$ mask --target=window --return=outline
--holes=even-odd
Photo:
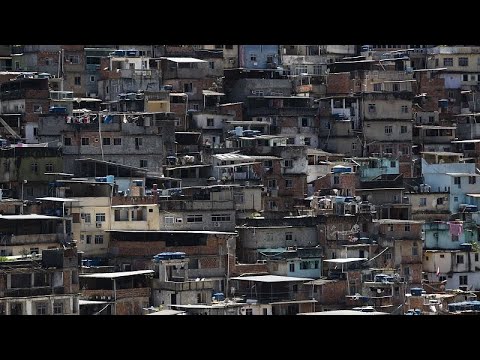
[[[71,64],[78,64],[80,63],[80,59],[78,55],[67,55],[66,57],[66,61],[70,63]]]
[[[193,84],[191,83],[185,83],[183,84],[184,92],[188,93],[193,91]]]
[[[23,310],[22,303],[18,303],[16,302],[14,303],[10,303],[10,315],[23,315]]]
[[[42,106],[37,104],[34,104],[33,107],[33,112],[36,113],[42,113]]]
[[[459,264],[463,264],[464,262],[464,256],[462,255],[456,255],[456,263]]]
[[[313,65],[313,74],[316,75],[321,75],[322,73],[322,66],[317,64]]]
[[[442,254],[441,253],[440,258],[444,258],[445,256],[446,255]]]
[[[392,258],[392,253],[390,252],[386,252],[384,256],[385,260],[391,260]]]
[[[459,236],[457,235],[453,235],[452,233],[451,237],[452,241],[459,241]]]
[[[245,309],[245,315],[253,315],[253,309],[249,308],[247,309]]]
[[[270,188],[276,188],[277,184],[276,179],[269,179],[267,182],[267,187]]]
[[[89,79],[90,79],[90,82],[95,82],[95,76],[93,75],[91,75]]]
[[[286,232],[285,235],[285,240],[288,241],[293,241],[293,233],[291,232]]]
[[[97,213],[96,216],[96,222],[105,222],[105,213]]]
[[[406,105],[402,105],[401,108],[401,112],[404,113],[408,113],[408,106]]]
[[[272,160],[267,160],[263,162],[264,166],[265,167],[270,168],[274,165],[273,164]]]
[[[228,214],[215,214],[211,215],[211,221],[214,222],[227,222],[231,221],[231,216]]]
[[[81,85],[81,77],[79,76],[75,76],[74,80],[74,84],[78,86],[79,85]]]
[[[86,240],[86,244],[91,244],[92,235],[87,235],[85,236]]]
[[[225,45],[225,49],[233,49],[233,45]]]
[[[295,138],[291,137],[287,138],[287,144],[290,145],[294,145],[295,143]]]
[[[339,183],[339,176],[335,176],[334,175],[333,180],[334,185],[338,185]]]
[[[212,127],[214,126],[214,119],[212,118],[207,118],[207,126]]]
[[[85,220],[83,221],[86,223],[91,223],[91,214],[89,213],[81,213],[81,218]]]
[[[35,307],[36,309],[36,315],[47,315],[47,303],[43,302],[37,302]]]
[[[289,159],[285,159],[287,160],[284,160],[284,167],[287,168],[292,168],[293,166],[293,160]]]
[[[143,146],[143,138],[137,138],[139,137],[135,138],[135,148],[138,149],[139,149],[140,146]]]
[[[215,49],[223,49],[223,45],[214,45]]]
[[[444,58],[443,61],[444,66],[453,66],[453,58]]]
[[[114,138],[113,141],[114,139],[113,144],[116,145],[121,145],[122,143],[122,139],[120,138]]]
[[[269,201],[268,204],[268,209],[271,210],[278,210],[277,205],[278,204],[274,201]]]
[[[475,184],[476,182],[476,177],[474,176],[469,176],[469,184]]]
[[[103,138],[103,145],[111,145],[111,138]]]
[[[461,66],[468,66],[468,58],[466,57],[459,57],[458,60],[458,65]]]
[[[374,104],[368,104],[368,112],[371,113],[376,113],[376,105]]]
[[[190,223],[203,222],[203,216],[201,215],[188,215],[187,218],[187,223]]]
[[[214,61],[209,61],[209,67],[210,69],[214,69],[215,67]]]
[[[285,187],[288,188],[293,188],[293,180],[291,179],[285,179]]]
[[[140,167],[143,168],[147,168],[148,166],[148,161],[144,159],[141,159],[140,162]]]
[[[302,118],[301,121],[302,127],[307,127],[309,126],[309,122],[308,120],[310,119],[306,118]]]
[[[165,216],[164,219],[165,224],[171,225],[174,224],[174,217],[172,216]]]
[[[464,81],[468,81],[468,74],[463,74],[462,77],[463,82]]]
[[[257,61],[257,57],[256,54],[251,54],[250,57],[250,61],[255,62]]]
[[[409,276],[410,274],[410,268],[408,267],[404,267],[403,270],[404,276]]]
[[[462,285],[468,285],[468,276],[466,275],[462,275],[460,276],[459,277],[459,284]]]
[[[407,126],[403,126],[402,124],[400,131],[401,129],[400,133],[402,134],[407,133]]]
[[[387,228],[389,232],[393,232],[394,230],[394,226],[392,225],[388,225]]]
[[[36,163],[32,163],[31,166],[31,171],[35,173],[39,172],[38,171],[38,164]]]
[[[311,145],[311,138],[309,137],[305,137],[304,140],[304,145],[309,146]]]
[[[437,198],[436,200],[436,204],[439,205],[443,205],[444,203],[444,198]]]
[[[357,143],[355,142],[354,141],[351,145],[352,152],[353,150],[354,152],[357,148]]]
[[[53,314],[57,315],[58,314],[63,314],[63,303],[59,302],[54,302],[53,309]]]
[[[405,233],[406,232],[410,232],[411,230],[411,226],[410,224],[406,224],[404,228]]]
[[[373,91],[381,91],[382,89],[382,83],[377,83],[373,84]]]
[[[442,282],[448,279],[447,278],[447,277],[443,275],[441,276],[439,276],[439,281]]]
[[[400,91],[400,84],[397,83],[393,83],[393,91],[396,92]]]
[[[294,263],[290,263],[289,266],[289,270],[290,272],[294,272],[295,270],[295,265]]]
[[[459,189],[461,186],[461,178],[459,177],[454,177],[454,184],[459,186],[458,187]]]
[[[412,248],[412,256],[418,256],[418,246],[417,242],[414,242]]]
[[[48,162],[45,166],[45,172],[52,172],[54,171],[54,167],[53,164],[49,163]]]
[[[89,144],[89,138],[81,138],[81,145],[84,146],[88,146]]]
[[[67,137],[66,137],[64,139],[64,145],[67,146],[71,146],[72,144],[71,140],[72,140],[71,138]]]
[[[95,240],[94,238],[95,244],[103,244],[104,239],[104,235],[97,235],[99,234],[95,235]]]
[[[388,126],[385,126],[384,130],[385,134],[391,134],[392,132],[392,126],[390,125],[386,125]]]

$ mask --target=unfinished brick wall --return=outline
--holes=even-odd
[[[434,111],[438,110],[438,100],[447,98],[447,92],[445,89],[445,80],[439,77],[431,78],[431,74],[426,72],[417,72],[417,81],[418,93],[426,93],[425,101],[421,104],[423,111]]]
[[[400,174],[403,174],[404,178],[406,177],[408,178],[413,176],[412,173],[412,164],[409,160],[409,162],[400,162],[399,165],[399,170]]]
[[[218,107],[220,114],[228,114],[233,113],[234,115],[233,120],[235,121],[239,121],[244,120],[243,117],[243,102],[238,103],[226,104]]]
[[[262,274],[268,273],[268,268],[266,264],[234,264],[233,268],[233,270],[231,266],[231,276],[239,276],[243,274],[257,274],[264,273]],[[232,264],[232,261],[229,262]]]
[[[336,280],[338,281],[326,283],[320,286],[316,286],[314,295],[316,300],[318,301],[318,305],[337,305],[345,303],[345,297],[347,294],[347,285],[346,280]]]
[[[328,74],[327,78],[326,95],[341,94],[349,94],[351,91],[352,84],[351,86],[350,74],[348,71],[343,73],[332,73]]]
[[[148,306],[150,302],[148,297],[141,297],[143,298],[128,299],[124,299],[117,301],[116,308],[116,315],[143,315],[143,307]],[[113,312],[115,310],[112,310],[112,314]]]

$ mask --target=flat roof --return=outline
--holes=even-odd
[[[450,141],[453,143],[476,143],[480,142],[480,139],[471,139],[469,140],[456,140]]]
[[[0,215],[0,219],[9,220],[48,220],[59,219],[57,220],[63,219],[62,217],[52,216],[37,214],[26,214],[24,215]]]
[[[306,283],[306,285],[322,285],[330,283],[338,282],[338,280],[330,279],[317,279]]]
[[[189,165],[179,166],[166,168],[164,169],[169,171],[173,170],[178,169],[192,168],[207,167],[212,166],[213,165],[207,164],[200,164],[198,165]]]
[[[480,198],[480,193],[470,193],[465,195],[476,198]]]
[[[314,280],[311,278],[307,278],[293,277],[273,275],[261,275],[257,276],[253,276],[235,277],[229,279],[232,280],[249,281],[266,283],[287,282],[300,282],[305,281],[303,282]]]
[[[225,168],[234,167],[245,166],[250,165],[259,164],[262,162],[247,162],[243,163],[239,163],[226,165],[218,165],[214,167],[221,168]]]
[[[422,224],[426,222],[423,220],[411,220],[405,219],[407,220],[399,219],[380,219],[376,220],[372,220],[372,222],[382,224]]]
[[[38,200],[50,201],[67,202],[77,202],[80,200],[70,198],[52,197],[42,197],[40,198],[35,198]]]
[[[85,305],[94,305],[107,304],[110,303],[106,301],[102,301],[84,300],[79,300],[79,304],[80,306]]]
[[[109,279],[113,279],[123,277],[133,276],[138,275],[143,275],[152,274],[155,272],[152,270],[139,270],[135,271],[116,272],[104,273],[97,273],[83,274],[79,274],[79,277],[84,278],[90,278]]]
[[[180,96],[184,97],[188,95],[187,94],[182,92],[183,93],[169,93],[169,96]]]
[[[160,57],[160,59],[164,59],[177,63],[198,63],[203,62],[201,63],[206,63],[207,61],[196,58],[190,57]]]
[[[241,307],[245,305],[242,303],[219,303],[217,304],[208,305],[196,304],[190,304],[180,305],[172,304],[168,306],[174,307],[188,309],[214,309],[232,307]]]
[[[223,96],[226,94],[224,93],[208,90],[202,90],[203,95],[208,96]]]
[[[158,205],[156,204],[131,204],[127,205],[112,205],[111,208],[120,208],[137,207],[154,207]]]
[[[465,154],[461,153],[452,152],[440,151],[422,151],[421,154],[437,155],[452,156],[462,156]]]
[[[358,191],[375,191],[392,190],[405,190],[405,188],[403,187],[377,187],[375,188],[371,188],[355,189]]]
[[[209,231],[187,230],[183,231],[175,230],[170,231],[168,230],[117,230],[111,229],[109,230],[103,230],[106,232],[111,232],[132,233],[164,233],[183,234],[187,233],[200,234],[212,234],[237,235],[237,233],[233,232],[213,231]]]
[[[356,262],[360,261],[369,260],[366,258],[338,258],[336,259],[327,259],[322,261],[327,262],[342,264],[345,263]]]
[[[169,309],[165,309],[152,313],[146,315],[176,315],[185,314],[185,312],[184,311]]]
[[[459,173],[447,172],[449,173],[444,173],[447,175],[457,177],[467,176],[471,177],[469,176],[474,176],[479,177],[480,175],[480,174],[470,173]]]
[[[367,312],[352,310],[332,310],[330,311],[317,312],[301,313],[296,314],[299,315],[391,315],[388,313],[375,311],[373,312]]]
[[[413,126],[417,128],[430,129],[457,129],[457,127],[455,126],[447,126],[429,125],[415,125]]]

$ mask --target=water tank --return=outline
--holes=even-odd
[[[113,185],[114,181],[114,175],[107,175],[106,178],[106,182],[108,183],[112,183]]]
[[[421,288],[411,288],[410,291],[412,296],[421,296],[422,294],[423,289]]]
[[[225,300],[225,296],[223,292],[222,294],[221,292],[219,293],[214,293],[213,296],[214,300],[219,301],[223,301]]]
[[[243,135],[243,127],[239,126],[235,127],[235,135],[240,137],[241,136]]]

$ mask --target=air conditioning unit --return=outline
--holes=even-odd
[[[101,228],[102,227],[102,223],[100,222],[96,222],[96,228]]]

